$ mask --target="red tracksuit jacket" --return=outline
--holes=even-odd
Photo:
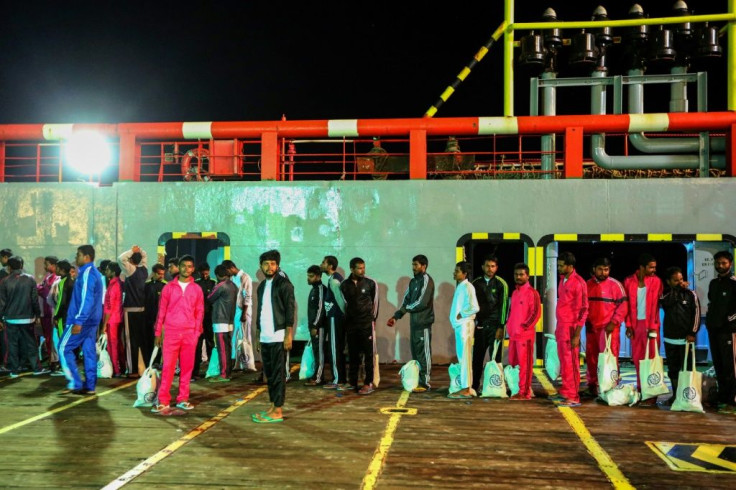
[[[649,329],[656,329],[658,332],[660,327],[659,300],[663,292],[663,285],[658,276],[646,276],[644,280],[647,291],[646,303],[647,309],[647,317],[646,322]],[[637,323],[637,304],[638,278],[636,272],[626,278],[623,285],[628,299],[628,314],[626,318],[627,326],[634,328]]]
[[[178,278],[167,283],[161,292],[158,315],[155,328],[155,335],[160,336],[164,326],[171,330],[181,330],[194,329],[199,334],[203,332],[204,299],[202,289],[190,277],[188,286],[183,294]]]
[[[511,297],[510,308],[507,324],[507,330],[510,340],[527,340],[534,339],[535,333],[535,326],[541,314],[541,303],[539,293],[528,282],[522,286],[517,285]]]
[[[605,328],[609,322],[613,322],[619,325],[625,320],[628,308],[627,301],[627,296],[623,286],[618,280],[610,277],[600,283],[595,277],[587,280],[587,286],[589,307],[587,324],[595,330],[599,330]]]
[[[106,291],[103,309],[103,314],[110,314],[108,322],[110,324],[119,324],[123,321],[122,313],[123,309],[122,302],[122,282],[118,277],[114,277],[110,282]]]
[[[558,296],[556,312],[557,325],[574,326],[584,326],[588,313],[588,304],[587,285],[580,275],[573,271],[568,279],[565,281],[564,276],[561,277],[558,287]]]

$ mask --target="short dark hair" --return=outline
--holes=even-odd
[[[71,269],[71,265],[69,261],[65,259],[64,259],[57,261],[57,270],[69,273]]]
[[[668,280],[674,275],[678,273],[682,273],[682,269],[680,267],[674,266],[670,266],[666,271],[666,276],[665,276]]]
[[[12,256],[8,258],[7,265],[8,266],[13,270],[21,270],[23,267],[24,262],[22,257],[18,256]]]
[[[280,265],[280,261],[281,257],[280,253],[276,250],[270,250],[261,254],[259,258],[259,263],[261,264],[265,261],[275,261],[277,265]]]
[[[428,259],[425,255],[421,254],[420,254],[413,257],[412,262],[416,262],[423,266],[428,266]]]
[[[94,247],[90,244],[86,244],[86,245],[79,246],[77,250],[79,253],[80,251],[83,256],[89,256],[92,262],[95,258],[95,251]]]
[[[231,260],[225,260],[220,264],[227,269],[229,269],[233,268],[238,269],[238,268],[235,263]]]
[[[44,258],[44,262],[48,262],[50,264],[54,265],[58,263],[58,258],[55,256],[47,256]]]
[[[484,265],[485,263],[490,261],[495,263],[498,265],[499,262],[497,257],[498,256],[491,254],[484,256],[484,262],[483,260]]]
[[[361,264],[365,264],[365,262],[362,258],[358,257],[355,257],[351,259],[349,265],[350,269],[354,269],[357,265]]]
[[[178,264],[180,267],[183,262],[191,262],[193,265],[195,262],[195,258],[190,255],[184,255],[179,258],[178,263]]]
[[[172,263],[177,266],[179,265],[180,259],[179,257],[172,257],[168,259],[166,263],[167,266],[171,265]]]
[[[558,257],[558,261],[563,261],[566,265],[570,265],[574,267],[576,263],[576,259],[574,255],[570,252],[561,252]]]
[[[309,267],[307,271],[308,274],[312,274],[320,276],[322,275],[322,271],[320,267],[317,265],[313,265]]]
[[[13,254],[11,249],[5,248],[7,249],[4,249],[0,250],[0,257],[6,257],[8,258],[12,256]]]
[[[132,264],[137,266],[141,263],[142,259],[142,254],[139,252],[135,252],[130,256],[129,260]]]
[[[324,261],[333,269],[337,269],[338,265],[338,258],[332,255],[328,255],[324,257]]]
[[[210,271],[210,267],[208,263],[204,262],[198,265],[196,269],[200,272],[206,271]]]
[[[157,263],[152,266],[152,271],[154,272],[165,271],[166,268],[161,264],[159,263]]]
[[[733,261],[733,256],[730,252],[723,250],[725,251],[720,251],[715,254],[714,256],[714,260],[717,260],[723,258],[727,259],[728,261],[732,263]]]
[[[638,258],[638,265],[641,267],[646,267],[649,263],[654,262],[656,262],[656,260],[653,255],[652,255],[648,253],[642,253]]]
[[[107,266],[106,270],[107,269],[113,272],[116,277],[119,277],[122,271],[121,272],[121,267],[115,262],[110,262]]]
[[[100,261],[98,268],[100,271],[104,271],[110,263],[112,261],[108,259],[104,259]]]
[[[216,266],[214,270],[216,278],[217,277],[228,277],[228,275],[227,268],[223,265],[221,264]]]
[[[601,257],[594,260],[593,264],[593,268],[600,266],[610,267],[611,263],[609,259],[605,257]]]
[[[525,263],[521,262],[514,264],[514,271],[519,270],[525,270],[528,276],[530,272],[529,266]]]
[[[470,273],[471,269],[472,268],[470,263],[466,261],[463,261],[456,263],[456,268],[458,269],[466,275]]]

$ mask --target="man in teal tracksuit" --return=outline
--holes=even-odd
[[[434,281],[426,272],[428,265],[428,258],[423,255],[417,255],[412,260],[412,270],[414,275],[404,296],[401,308],[388,320],[387,325],[393,327],[396,320],[402,318],[406,313],[410,313],[410,342],[412,358],[420,363],[420,371],[419,386],[413,391],[418,392],[427,391],[430,387],[431,357],[431,327],[434,321],[433,299],[434,295]]]

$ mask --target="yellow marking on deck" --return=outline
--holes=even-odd
[[[622,234],[601,234],[600,236],[600,240],[603,241],[624,241],[626,235]]]
[[[145,460],[129,471],[114,480],[105,486],[102,490],[112,490],[121,488],[166,458],[198,436],[204,433],[233,412],[267,390],[267,387],[260,387],[228,407],[219,412],[218,414],[194,428],[188,433]]]
[[[6,433],[29,424],[65,410],[72,407],[88,402],[96,398],[99,398],[131,386],[138,382],[134,380],[121,385],[106,391],[99,393],[95,396],[86,396],[68,404],[56,408],[35,416],[13,424],[0,428],[0,434]]]
[[[518,240],[522,237],[520,237],[520,233],[503,233],[503,239],[506,240]]]
[[[16,378],[12,378],[8,375],[0,380],[0,383],[14,379],[19,379],[17,378],[28,376],[32,374],[31,372],[26,372],[18,375]]]
[[[382,470],[390,448],[393,442],[396,429],[403,413],[392,413],[386,428],[378,446],[375,451],[367,472],[362,481],[361,489],[369,490],[375,488],[379,476]],[[403,391],[397,403],[395,408],[404,408],[410,396],[410,392]]]
[[[672,241],[672,234],[648,234],[647,237],[648,241]]]
[[[582,420],[572,408],[568,407],[557,406],[557,408],[582,442],[591,456],[596,460],[600,469],[616,489],[635,489],[608,454],[593,437]],[[545,390],[551,396],[557,394],[557,390],[542,369],[534,369],[534,373]]]
[[[696,241],[723,241],[723,235],[721,234],[696,234]]]
[[[706,443],[682,443],[645,441],[648,447],[653,451],[674,471],[717,473],[728,473],[732,474],[736,472],[736,459],[733,455],[736,451],[736,446]]]

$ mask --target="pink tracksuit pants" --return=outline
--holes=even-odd
[[[632,356],[632,360],[635,364],[637,379],[637,389],[641,391],[640,381],[639,377],[640,361],[644,359],[648,340],[651,341],[656,340],[656,346],[658,349],[660,345],[659,333],[659,329],[649,329],[646,320],[638,320],[634,328],[634,336],[631,342]],[[655,354],[655,342],[651,342],[649,345],[649,359],[653,358]],[[649,332],[656,332],[656,338],[649,338],[648,336]]]
[[[519,366],[519,395],[527,399],[531,399],[532,395],[532,391],[531,387],[533,370],[533,340],[529,339],[511,339],[509,343],[508,360],[510,366]]]
[[[166,406],[170,405],[171,399],[170,390],[178,360],[180,370],[179,379],[179,390],[176,402],[188,401],[190,393],[190,383],[194,362],[194,354],[196,349],[199,333],[194,329],[166,329],[163,338],[163,364],[160,387],[158,393],[158,403]]]
[[[605,326],[597,329],[586,327],[586,355],[587,377],[587,384],[590,390],[598,390],[598,381],[597,374],[599,354],[605,351],[606,343],[606,335]],[[620,327],[617,327],[611,334],[611,349],[614,356],[618,359],[620,350]]]
[[[120,361],[124,353],[124,346],[121,340],[120,334],[121,330],[121,323],[109,323],[106,330],[107,338],[107,350],[110,356],[113,368],[114,375],[120,375],[121,373]]]
[[[579,403],[580,370],[579,353],[580,350],[579,345],[573,348],[571,340],[576,327],[572,325],[557,324],[555,335],[557,343],[557,348],[560,365],[560,373],[562,380],[562,386],[559,391],[560,395],[568,400]]]

